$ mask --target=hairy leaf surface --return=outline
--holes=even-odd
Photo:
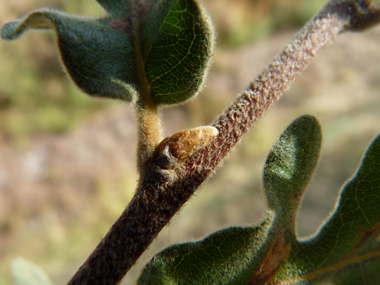
[[[195,0],[160,0],[140,1],[98,0],[99,4],[108,12],[105,16],[97,17],[83,17],[71,15],[52,9],[43,9],[34,11],[23,18],[6,24],[1,31],[1,37],[5,40],[15,40],[29,29],[51,29],[55,31],[62,61],[69,75],[80,89],[89,95],[112,98],[116,98],[128,101],[139,100],[138,95],[142,92],[147,92],[141,97],[148,98],[156,105],[178,104],[187,100],[197,94],[203,83],[213,48],[213,34],[212,27],[208,18]]]
[[[380,284],[380,245],[379,241],[380,207],[380,135],[376,138],[369,148],[356,175],[344,187],[335,211],[316,235],[308,240],[298,240],[295,234],[296,214],[306,187],[310,180],[318,160],[321,142],[321,132],[319,124],[314,117],[306,115],[294,121],[284,132],[275,144],[267,159],[264,169],[264,188],[268,201],[268,213],[264,222],[260,225],[252,227],[236,227],[220,230],[200,241],[171,246],[155,256],[147,265],[139,280],[139,284],[314,284],[324,280],[330,280],[335,284]]]

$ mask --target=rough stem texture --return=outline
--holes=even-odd
[[[217,167],[229,152],[256,121],[281,95],[288,87],[295,77],[302,72],[320,50],[335,38],[337,34],[349,28],[355,13],[348,9],[347,1],[332,1],[300,31],[285,48],[245,91],[240,94],[237,98],[212,125],[219,130],[219,134],[209,145],[193,155],[183,164],[172,170],[164,170],[158,167],[154,156],[148,162],[142,171],[136,193],[125,210],[93,252],[68,284],[117,284],[145,250],[162,229],[195,191]],[[355,1],[349,2],[355,5]]]

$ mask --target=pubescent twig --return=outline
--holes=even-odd
[[[115,284],[119,282],[157,235],[196,190],[218,166],[229,152],[256,121],[282,94],[286,90],[297,75],[303,71],[321,49],[334,39],[338,34],[346,30],[362,30],[379,22],[379,9],[370,6],[370,1],[358,0],[332,0],[296,35],[279,55],[272,61],[249,87],[243,92],[237,98],[212,125],[219,131],[215,139],[207,146],[173,169],[161,169],[157,160],[158,152],[148,160],[142,172],[136,192],[126,209],[86,261],[79,269],[72,279],[68,284]]]

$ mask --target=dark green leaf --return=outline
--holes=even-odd
[[[138,81],[133,47],[128,35],[125,30],[114,28],[122,26],[119,22],[119,26],[110,17],[94,18],[88,18],[69,15],[58,11],[47,9],[42,9],[31,13],[22,19],[6,24],[1,31],[1,38],[11,40],[17,39],[24,32],[28,29],[54,29],[57,35],[58,43],[61,53],[62,61],[72,79],[82,90],[90,95],[96,96],[118,98],[130,101],[133,99],[134,89]],[[121,23],[125,26],[125,22]]]
[[[271,222],[270,221],[258,227],[246,228],[231,228],[219,231],[213,234],[201,241],[193,243],[188,243],[172,246],[155,256],[147,265],[139,280],[138,284],[211,284],[245,284],[249,279],[254,266],[260,263],[260,258],[262,258],[261,249],[259,245],[266,239]]]
[[[309,116],[303,116],[292,123],[281,136],[268,157],[264,173],[265,187],[271,187],[265,191],[271,195],[271,199],[275,200],[275,195],[279,197],[278,201],[268,201],[271,204],[280,206],[270,208],[264,223],[256,227],[246,228],[231,228],[219,231],[199,242],[176,245],[168,248],[157,255],[149,262],[139,280],[139,284],[245,284],[249,281],[253,284],[259,284],[273,275],[284,260],[289,256],[291,243],[294,238],[294,220],[291,216],[299,204],[303,191],[299,189],[305,187],[317,162],[321,140],[320,128],[316,118]]]
[[[96,0],[106,11],[114,17],[116,18],[125,19],[129,19],[132,11],[132,5],[131,5],[133,1],[123,0]]]
[[[53,29],[57,35],[62,61],[68,73],[79,88],[90,95],[96,96],[122,99],[128,101],[137,100],[138,92],[144,92],[141,98],[147,98],[156,105],[181,103],[196,95],[203,83],[213,48],[213,34],[212,27],[207,17],[195,0],[146,0],[142,1],[98,0],[98,2],[107,12],[106,16],[93,18],[74,16],[50,9],[43,9],[32,12],[22,19],[6,24],[1,31],[1,37],[6,40],[15,40],[24,32],[29,29]]]
[[[301,242],[295,242],[289,263],[284,268],[290,271],[281,274],[290,275],[294,274],[294,270],[302,273],[301,279],[319,280],[326,278],[333,278],[337,284],[380,284],[379,274],[380,270],[380,246],[379,242],[380,206],[380,135],[373,142],[364,156],[362,163],[357,173],[343,188],[336,210],[314,238]],[[287,268],[291,264],[292,269]]]
[[[380,241],[379,236],[380,212],[380,134],[374,141],[369,148],[356,175],[345,185],[335,211],[315,237],[300,241],[295,238],[294,229],[297,208],[317,162],[321,140],[320,128],[316,119],[310,116],[303,116],[293,122],[279,138],[268,157],[264,172],[264,186],[268,199],[269,208],[267,217],[264,223],[256,227],[248,228],[231,228],[219,231],[199,242],[174,245],[157,254],[148,264],[140,277],[139,284],[314,284],[327,279],[338,285],[380,284]]]
[[[158,2],[152,8],[143,21],[142,34],[143,43],[142,50],[147,79],[151,89],[153,100],[157,105],[164,104],[175,104],[183,102],[195,95],[199,90],[203,83],[208,64],[213,51],[213,34],[212,27],[206,15],[194,0],[163,0]]]
[[[282,134],[276,143],[268,156],[264,169],[264,187],[268,201],[268,208],[279,213],[286,219],[285,215],[292,214],[296,210],[295,206],[299,201],[295,197],[304,191],[310,180],[318,161],[322,138],[320,126],[317,120],[311,116],[305,115],[294,121]]]

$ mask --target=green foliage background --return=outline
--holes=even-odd
[[[0,263],[8,265],[13,258],[20,255],[41,265],[57,284],[64,284],[94,247],[123,209],[132,195],[137,177],[134,157],[135,139],[131,109],[122,102],[90,99],[78,91],[63,73],[58,60],[53,33],[29,32],[16,42],[0,44]],[[302,206],[297,230],[301,236],[311,234],[332,208],[340,187],[354,172],[371,139],[379,132],[380,111],[380,55],[378,51],[380,30],[376,28],[362,34],[344,35],[314,62],[292,87],[247,136],[216,176],[205,184],[203,188],[171,222],[125,280],[125,285],[138,278],[139,271],[149,258],[160,249],[173,243],[198,239],[206,234],[226,226],[258,224],[267,208],[260,187],[263,164],[272,145],[284,128],[295,118],[304,113],[313,113],[322,123],[324,137],[321,162]],[[204,90],[197,99],[183,106],[165,110],[163,117],[167,135],[186,128],[210,123],[287,42],[295,31],[321,7],[325,1],[289,0],[203,0],[214,22],[218,35],[213,67]],[[94,0],[65,1],[61,0],[21,0],[13,2],[0,1],[0,23],[17,18],[31,10],[45,6],[57,8],[70,13],[86,15],[98,15],[104,13]],[[29,158],[48,148],[59,151],[48,152],[48,173],[41,176],[17,176],[18,167],[29,167]],[[74,158],[89,155],[87,160],[96,166],[88,169],[74,162]],[[10,281],[9,266],[2,266],[0,270],[0,284]],[[113,136],[115,142],[109,141],[108,130],[117,133],[119,126],[129,136]],[[98,162],[97,153],[104,155],[107,159]],[[113,163],[113,157],[121,157],[121,162]]]

